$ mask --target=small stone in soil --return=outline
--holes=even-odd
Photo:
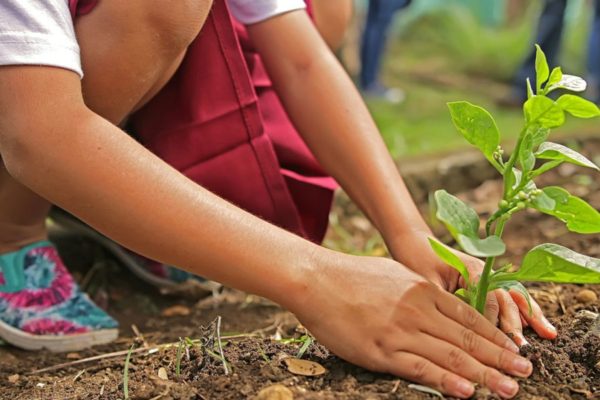
[[[327,371],[323,366],[315,362],[294,358],[287,358],[283,360],[287,367],[288,371],[296,375],[309,376],[318,376],[326,373]]]
[[[174,305],[163,310],[161,314],[161,316],[166,317],[187,316],[191,314],[191,312],[190,308],[183,305]]]
[[[168,375],[166,369],[164,367],[160,367],[158,371],[158,377],[162,380],[168,380]]]
[[[20,375],[19,374],[15,374],[8,377],[8,381],[13,384],[17,383],[19,381],[20,377]]]
[[[583,289],[577,293],[576,298],[578,301],[584,304],[595,302],[599,299],[598,298],[595,292],[591,290],[587,289]]]
[[[262,389],[254,399],[255,400],[293,400],[294,397],[292,392],[286,387],[280,384],[276,384]]]

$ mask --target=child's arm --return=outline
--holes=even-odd
[[[470,381],[476,381],[499,393],[516,392],[516,383],[503,376],[497,369],[526,377],[531,371],[531,364],[509,351],[511,341],[471,308],[392,260],[347,256],[324,249],[263,221],[233,206],[190,181],[149,152],[122,131],[89,110],[83,102],[79,77],[72,72],[48,67],[2,67],[0,73],[0,153],[7,169],[15,178],[42,196],[70,211],[103,233],[135,251],[163,262],[173,264],[228,285],[273,299],[293,311],[318,339],[343,358],[374,370],[394,373],[461,397],[470,396],[474,390]]]
[[[455,270],[443,264],[430,248],[427,238],[432,233],[420,215],[365,105],[348,76],[318,34],[305,13],[299,10],[275,17],[248,27],[253,42],[259,51],[270,75],[290,117],[309,146],[326,170],[330,172],[367,215],[383,235],[394,258],[446,289],[455,290],[459,277]],[[503,327],[509,332],[520,332],[520,320],[515,307],[510,307],[512,300],[506,292],[498,292],[501,316],[504,322]],[[552,330],[540,311],[531,316],[525,307],[525,317],[541,336],[551,338],[556,336],[556,332]],[[466,262],[475,272],[482,270],[479,260],[463,255]]]

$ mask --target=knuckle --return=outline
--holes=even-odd
[[[429,363],[426,359],[420,359],[414,363],[410,378],[415,381],[422,381],[425,377],[430,368]]]
[[[492,368],[486,368],[479,374],[480,379],[479,383],[483,386],[490,388],[497,387],[502,378],[502,374]]]
[[[496,315],[499,313],[500,307],[498,301],[495,297],[490,297],[486,304],[486,311],[491,314]]]
[[[465,329],[462,334],[462,339],[463,349],[470,354],[476,353],[479,349],[480,345],[480,341],[475,333],[471,330]]]
[[[447,393],[451,391],[451,389],[455,387],[455,375],[451,373],[447,372],[443,372],[441,378],[440,377],[439,387],[443,392]]]
[[[493,334],[492,338],[492,342],[499,345],[504,347],[505,346],[509,344],[510,339],[507,338],[505,334],[500,331],[501,330],[496,329]]]
[[[466,362],[466,357],[465,353],[455,348],[448,353],[448,365],[450,369],[455,371],[463,369],[464,366]]]
[[[479,315],[475,309],[471,307],[466,306],[462,306],[462,310],[464,321],[464,325],[469,328],[471,328],[475,327],[478,321]]]
[[[402,326],[406,325],[406,321],[421,321],[423,313],[422,310],[417,307],[405,304],[398,307],[399,314],[398,323]]]
[[[515,356],[507,350],[503,349],[498,354],[496,367],[502,370],[506,370],[510,369],[510,365],[512,360]]]

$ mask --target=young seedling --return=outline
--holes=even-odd
[[[529,302],[529,295],[521,282],[532,281],[564,283],[600,283],[600,259],[588,257],[556,244],[542,244],[535,247],[525,255],[518,270],[514,272],[509,264],[495,270],[495,260],[507,250],[501,238],[507,222],[516,213],[530,208],[557,218],[566,224],[569,231],[585,234],[600,234],[600,213],[586,202],[558,186],[537,187],[534,179],[563,163],[569,163],[599,171],[599,167],[582,155],[571,149],[547,140],[551,129],[564,125],[566,113],[578,118],[592,118],[600,115],[600,110],[594,103],[572,94],[564,94],[554,100],[547,95],[558,89],[579,93],[587,88],[585,81],[579,77],[563,74],[559,66],[550,71],[543,51],[536,45],[536,80],[535,91],[528,78],[527,87],[528,97],[523,107],[525,121],[512,154],[506,159],[500,143],[501,136],[493,118],[485,109],[464,101],[448,103],[454,125],[467,141],[477,147],[491,164],[503,176],[503,195],[498,204],[498,208],[485,223],[485,237],[481,238],[479,233],[480,219],[475,211],[459,199],[443,190],[437,191],[434,196],[437,210],[436,215],[445,225],[463,251],[473,256],[485,259],[484,269],[477,283],[470,277],[466,265],[452,250],[430,237],[430,243],[434,251],[444,262],[458,270],[464,279],[466,286],[455,293],[483,314],[487,292],[495,289],[516,290],[524,294]]]
[[[129,400],[129,367],[131,356],[133,352],[135,346],[135,342],[130,348],[126,356],[123,372],[123,390],[124,398],[125,400]]]

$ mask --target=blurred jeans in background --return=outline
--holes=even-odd
[[[559,55],[564,24],[565,11],[567,6],[567,0],[545,0],[545,4],[539,19],[535,42],[541,47],[546,54],[548,62],[551,68],[557,65],[557,59]],[[594,0],[594,13],[589,38],[587,68],[588,75],[587,77],[589,90],[588,95],[592,101],[600,101],[599,95],[600,87],[600,0]],[[534,88],[535,86],[535,51],[531,51],[528,55],[515,77],[513,93],[515,104],[519,104],[526,99],[525,80],[529,77]]]
[[[397,11],[407,6],[412,0],[369,0],[368,12],[362,39],[361,50],[361,57],[360,88],[365,91],[376,90],[381,86],[378,76],[390,26],[394,16]]]

